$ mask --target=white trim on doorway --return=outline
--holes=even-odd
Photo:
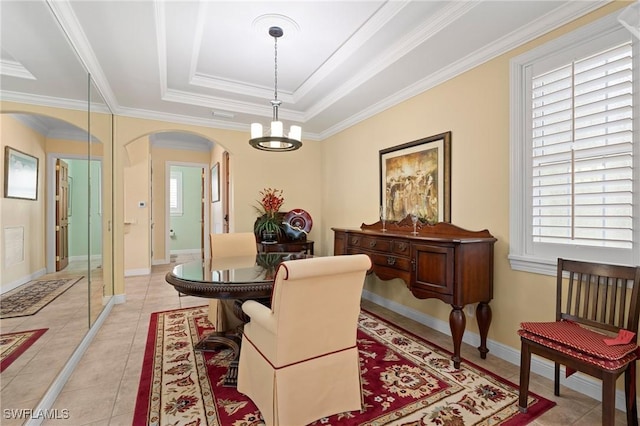
[[[56,267],[55,256],[55,242],[56,238],[55,234],[56,212],[55,196],[56,188],[56,160],[61,159],[99,161],[101,172],[103,168],[103,157],[89,156],[83,154],[51,153],[47,153],[46,168],[47,172],[46,181],[46,197],[47,201],[46,214],[46,270],[48,273],[55,272]],[[101,174],[99,189],[103,185]]]
[[[209,164],[205,163],[200,163],[178,162],[167,161],[165,164],[165,200],[169,200],[170,181],[170,171],[172,166],[191,167],[199,168],[204,170],[204,182],[205,190],[203,191],[204,195],[204,207],[205,207],[202,218],[204,226],[204,236],[206,237],[210,232],[209,215],[207,214],[210,204],[210,191],[206,189],[210,187],[210,181]],[[169,203],[165,202],[165,227],[164,231],[165,239],[165,248],[164,259],[169,261],[171,253],[170,245],[170,210]],[[205,241],[203,241],[204,253],[205,258],[208,258],[210,249],[205,237]]]

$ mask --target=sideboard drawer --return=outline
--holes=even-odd
[[[368,253],[374,265],[405,271],[411,271],[411,261],[407,258],[399,256],[391,255],[392,254],[387,255],[374,253]]]
[[[361,248],[367,250],[371,250],[388,253],[391,253],[392,249],[392,245],[393,241],[388,239],[369,237],[363,237],[361,243]]]
[[[378,251],[380,252],[391,253],[393,250],[394,241],[390,239],[384,238],[379,238],[367,236],[350,236],[348,242],[348,247],[358,247],[359,249],[366,250]],[[408,252],[405,254],[408,256]]]
[[[407,258],[410,254],[410,243],[407,241],[398,240],[394,240],[393,243],[393,247],[392,251],[397,254],[407,256]]]

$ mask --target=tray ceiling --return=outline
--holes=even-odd
[[[86,98],[86,69],[90,72],[107,105],[116,114],[248,131],[251,121],[270,122],[272,110],[269,103],[274,91],[274,43],[267,31],[272,24],[283,27],[285,34],[278,42],[278,94],[283,103],[279,115],[286,125],[301,124],[304,138],[321,140],[488,60],[604,5],[607,1],[563,1],[559,0],[475,1],[257,1],[4,1],[0,2],[1,23],[0,92],[2,99],[67,107],[81,106]]]

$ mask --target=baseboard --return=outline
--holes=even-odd
[[[152,273],[150,268],[140,268],[138,269],[131,269],[125,270],[125,277],[134,276],[148,275]]]
[[[12,282],[3,285],[1,289],[0,294],[3,294],[16,288],[30,281],[37,279],[42,276],[46,274],[46,268],[43,268],[27,276],[18,279]]]
[[[430,316],[401,304],[382,297],[365,289],[361,297],[444,334],[451,336],[451,331],[448,323]],[[602,401],[602,386],[601,381],[580,373],[575,373],[568,378],[564,378],[564,367],[561,367],[561,385],[581,393],[599,401]],[[490,351],[488,356],[495,356],[517,366],[520,366],[520,351],[509,346],[487,339],[487,347]],[[531,371],[550,380],[554,380],[554,363],[545,359],[533,356],[531,360]],[[480,345],[480,335],[466,330],[463,335],[463,342],[475,347]],[[617,389],[616,394],[616,408],[626,413],[625,395],[623,390]]]
[[[28,426],[40,426],[50,412],[51,413],[55,411],[51,408],[85,352],[108,316],[114,304],[114,299],[112,298],[105,306],[93,325],[89,330],[64,366],[60,373],[56,377],[43,397],[33,411],[32,417],[23,424]]]
[[[119,295],[107,296],[103,296],[103,306],[105,306],[112,300],[113,300],[113,304],[121,304],[126,302],[126,295],[124,294],[117,294]]]
[[[88,255],[79,255],[75,256],[69,256],[67,261],[71,262],[88,261],[89,258]],[[102,259],[102,255],[100,254],[94,254],[89,257],[93,261]]]
[[[114,304],[121,304],[126,302],[126,294],[119,294],[115,295],[111,298],[114,300]]]
[[[174,255],[187,254],[197,254],[201,253],[201,249],[199,248],[195,249],[188,249],[174,250],[170,250],[170,254]]]

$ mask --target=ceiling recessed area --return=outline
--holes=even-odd
[[[278,97],[283,101],[278,113],[285,126],[302,125],[303,139],[322,140],[377,113],[606,4],[609,1],[530,0],[508,1],[350,1],[190,1],[186,2],[45,0],[21,1],[2,0],[1,21],[0,95],[6,100],[66,106],[82,102],[87,96],[66,81],[81,78],[78,63],[87,68],[114,114],[246,131],[248,135],[251,122],[270,123],[272,112],[269,102],[274,95],[274,72],[273,41],[267,29],[275,24],[285,30],[278,42]],[[82,58],[69,54],[75,50]]]

